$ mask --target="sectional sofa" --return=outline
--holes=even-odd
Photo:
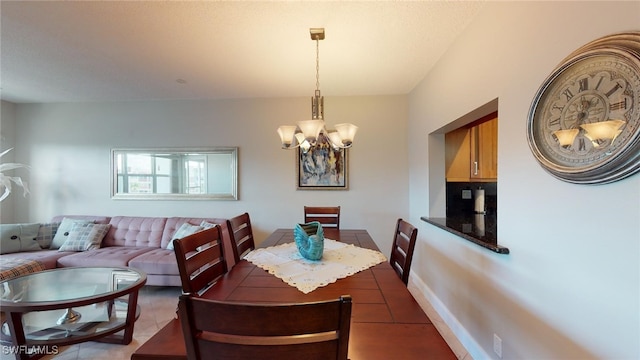
[[[153,217],[65,215],[54,217],[48,224],[39,224],[37,239],[30,235],[31,239],[23,239],[23,242],[31,240],[26,247],[24,243],[19,251],[2,251],[0,262],[4,271],[13,266],[22,267],[26,262],[37,265],[34,271],[59,267],[115,266],[120,267],[131,267],[144,271],[147,275],[147,285],[166,286],[180,286],[181,283],[174,252],[170,244],[178,231],[187,227],[198,227],[205,224],[219,224],[222,232],[226,261],[231,267],[234,263],[231,241],[225,219],[219,218]],[[93,224],[103,224],[99,228],[106,232],[98,245],[87,249],[73,248],[69,252],[69,246],[51,249],[55,235],[68,235],[68,231],[59,227],[63,224],[67,224],[72,220]],[[16,235],[12,235],[3,230],[3,244],[10,243],[5,237],[16,239]],[[18,228],[26,229],[28,226]]]

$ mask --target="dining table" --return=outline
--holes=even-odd
[[[298,303],[336,299],[343,295],[350,295],[353,301],[348,354],[349,360],[404,359],[456,359],[455,355],[433,324],[392,268],[389,261],[382,261],[372,266],[309,291],[302,291],[254,263],[245,259],[231,267],[229,272],[200,297],[222,301],[250,303]],[[131,360],[183,360],[187,358],[180,320],[176,317],[138,348],[131,356]],[[366,230],[339,229],[325,229],[324,238],[356,247],[377,252],[382,256],[375,242]],[[277,229],[262,242],[255,251],[262,249],[267,250],[295,242],[293,229]]]

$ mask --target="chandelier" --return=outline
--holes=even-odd
[[[314,96],[311,99],[312,119],[308,120],[297,121],[297,125],[284,125],[279,127],[277,131],[280,137],[283,149],[293,149],[299,147],[306,153],[311,148],[328,144],[336,150],[343,148],[348,148],[352,146],[353,140],[358,127],[349,123],[344,123],[335,125],[335,130],[327,130],[325,126],[324,117],[324,100],[319,88],[319,40],[323,40],[325,36],[324,28],[310,28],[311,39],[316,41],[316,88]]]

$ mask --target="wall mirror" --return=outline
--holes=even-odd
[[[208,147],[206,148],[162,148],[130,149],[112,149],[111,160],[112,181],[111,188],[112,199],[187,200],[237,200],[238,147]]]

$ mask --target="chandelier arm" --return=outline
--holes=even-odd
[[[296,141],[296,145],[293,145],[293,144],[287,147],[282,147],[282,149],[291,150],[291,149],[295,149],[301,146],[301,144],[297,142]]]

